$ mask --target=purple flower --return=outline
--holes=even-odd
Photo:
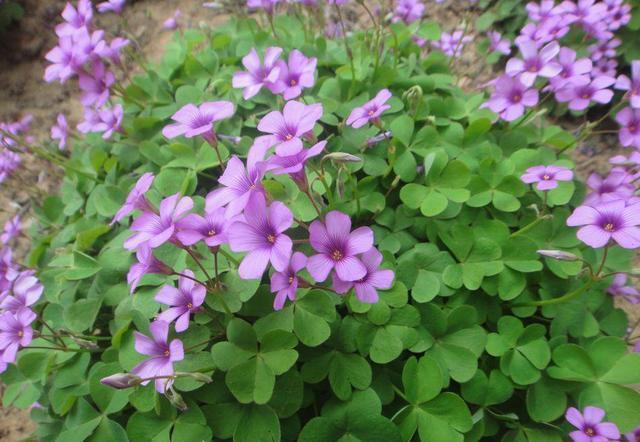
[[[335,269],[338,277],[343,281],[356,281],[365,277],[367,273],[367,268],[357,256],[369,250],[373,245],[374,238],[373,231],[368,227],[360,227],[351,232],[351,220],[347,215],[338,211],[330,211],[325,218],[325,224],[318,220],[313,221],[310,227],[310,244],[318,254],[310,257],[307,266],[308,271],[315,280],[319,282],[326,280],[331,270]]]
[[[59,38],[57,46],[52,49],[45,55],[45,59],[51,63],[45,70],[44,80],[49,83],[57,80],[63,83],[77,73],[89,57],[82,48],[78,46],[71,36]]]
[[[640,442],[640,427],[638,427],[638,428],[631,432],[625,433],[625,436],[628,442]],[[640,350],[640,340],[636,345],[637,350],[636,351]]]
[[[172,30],[176,29],[179,25],[177,20],[181,17],[181,13],[180,9],[176,9],[173,14],[173,15],[166,19],[163,23],[162,27],[166,30]]]
[[[347,4],[349,0],[327,0],[327,3],[330,5],[338,5],[338,6]]]
[[[221,207],[212,208],[206,207],[204,216],[193,214],[188,215],[177,223],[178,231],[176,235],[181,243],[188,246],[195,244],[200,241],[204,241],[208,247],[218,247],[228,241],[228,227],[235,221],[235,217],[229,217],[227,208]]]
[[[104,41],[101,41],[96,47],[94,51],[100,58],[108,60],[117,65],[121,65],[121,57],[120,53],[121,49],[129,45],[130,41],[126,39],[118,37],[112,40],[110,44],[108,44]]]
[[[617,79],[615,87],[617,89],[628,91],[628,95],[632,108],[640,108],[640,60],[634,60],[631,64],[632,73],[631,78],[625,75],[620,75]]]
[[[328,142],[322,141],[308,149],[304,149],[295,155],[287,156],[279,156],[275,155],[269,158],[268,162],[274,168],[270,170],[274,175],[291,174],[292,177],[296,182],[301,184],[307,181],[304,171],[305,164],[307,160],[320,154]]]
[[[280,0],[247,0],[247,7],[250,9],[261,9],[270,14],[273,13],[276,6]]]
[[[282,113],[278,111],[271,111],[261,119],[257,127],[259,131],[266,133],[271,134],[260,138],[260,140],[268,140],[271,146],[276,145],[276,153],[280,156],[285,156],[294,155],[300,152],[303,148],[303,143],[301,137],[312,131],[316,123],[321,117],[323,113],[323,106],[319,103],[309,105],[296,101],[288,101],[285,105]]]
[[[421,0],[398,0],[395,7],[394,11],[393,22],[403,21],[408,24],[409,24],[421,19],[425,9],[425,5],[423,4]]]
[[[21,163],[21,157],[15,152],[4,150],[0,152],[0,183],[4,182],[19,166]]]
[[[61,113],[57,115],[57,120],[56,124],[51,127],[50,135],[53,140],[58,140],[58,148],[63,151],[66,147],[68,138],[68,125],[64,114]]]
[[[510,76],[514,77],[519,76],[522,83],[526,86],[532,86],[538,76],[550,78],[559,74],[562,69],[560,65],[553,60],[559,52],[560,48],[557,42],[552,42],[543,47],[539,51],[535,43],[529,41],[517,43],[523,58],[511,58],[507,63],[505,72]]]
[[[315,74],[317,62],[316,57],[308,58],[300,51],[293,49],[289,55],[288,64],[281,60],[276,63],[279,69],[279,76],[275,84],[269,86],[272,92],[278,94],[282,94],[285,100],[290,100],[296,98],[301,95],[303,89],[313,87],[315,83]]]
[[[603,2],[607,7],[608,18],[604,20],[607,24],[610,31],[615,31],[628,23],[631,19],[631,6],[623,2],[623,0],[603,0]]]
[[[108,0],[102,2],[97,5],[97,8],[100,13],[113,12],[117,14],[121,13],[124,7],[126,0]]]
[[[113,73],[106,70],[105,65],[101,62],[93,63],[91,74],[83,73],[79,73],[79,86],[83,93],[81,99],[82,104],[86,107],[90,106],[99,107],[103,106],[108,101],[110,94],[110,88],[115,82],[115,77]]]
[[[288,266],[292,251],[292,240],[284,232],[293,224],[293,213],[282,203],[276,200],[267,208],[264,196],[260,194],[256,194],[250,199],[245,208],[244,213],[246,221],[237,221],[230,226],[228,236],[231,250],[235,252],[248,252],[239,266],[239,276],[244,279],[260,279],[270,261],[276,271],[284,271]]]
[[[471,41],[472,41],[472,37],[464,34],[463,30],[457,30],[451,33],[445,32],[442,33],[439,41],[432,41],[431,43],[432,47],[438,48],[446,55],[450,57],[460,56],[465,45]]]
[[[153,212],[152,207],[146,199],[145,194],[150,188],[153,182],[155,177],[153,173],[147,172],[138,179],[133,188],[128,195],[124,203],[115,215],[110,224],[112,225],[121,220],[137,209],[139,210]]]
[[[606,16],[606,6],[602,3],[596,3],[596,0],[578,0],[574,3],[573,1],[565,0],[562,4],[565,14],[575,22],[585,25],[591,24],[602,20],[603,17]]]
[[[233,77],[231,85],[235,88],[240,88],[244,89],[243,96],[246,101],[259,93],[263,86],[270,87],[279,79],[280,69],[276,64],[283,50],[278,47],[268,47],[265,52],[264,65],[260,59],[254,47],[242,60],[242,63],[247,70],[246,72],[236,72]]]
[[[148,384],[150,378],[163,377],[155,380],[155,387],[158,392],[163,393],[169,388],[173,381],[168,377],[174,374],[173,362],[184,360],[184,350],[182,342],[177,338],[168,343],[169,323],[157,320],[150,324],[151,339],[148,337],[138,332],[134,332],[135,342],[135,348],[138,353],[152,357],[136,365],[130,372],[144,379],[148,379],[141,384],[144,385]]]
[[[21,232],[21,219],[20,215],[16,215],[5,222],[2,234],[0,234],[0,242],[4,245],[8,244],[12,239],[18,237]]]
[[[361,106],[353,109],[347,119],[346,124],[358,129],[371,122],[375,123],[379,121],[379,119],[383,112],[391,108],[391,106],[385,103],[393,96],[388,89],[381,89],[374,98]]]
[[[615,118],[621,127],[619,131],[619,140],[622,146],[627,147],[631,146],[636,148],[640,148],[640,110],[627,107],[618,112]]]
[[[591,54],[590,58],[594,61],[597,61],[603,58],[609,59],[616,57],[616,49],[622,42],[618,39],[612,39],[600,42],[597,43],[588,47],[589,51]]]
[[[611,201],[613,202],[601,203],[594,207],[584,205],[577,207],[567,221],[567,226],[585,226],[578,230],[577,235],[579,239],[591,247],[596,248],[604,247],[612,240],[624,248],[633,249],[640,246],[640,204],[627,205],[624,200]]]
[[[525,107],[530,107],[535,106],[538,102],[538,92],[534,89],[529,89],[517,78],[511,77],[507,75],[502,75],[494,83],[495,90],[488,101],[482,106],[490,108],[494,112],[498,113],[503,120],[510,121],[516,120],[524,114]]]
[[[629,182],[630,175],[624,169],[618,168],[614,168],[605,179],[595,173],[590,175],[587,180],[587,184],[589,188],[590,192],[586,198],[584,204],[591,205],[618,200],[626,200],[633,196],[635,189]]]
[[[231,117],[235,111],[233,103],[226,101],[217,101],[213,102],[207,102],[197,106],[193,104],[187,104],[180,109],[171,117],[176,123],[165,126],[162,132],[165,137],[171,139],[183,135],[188,138],[190,138],[201,135],[207,140],[214,131],[213,123]]]
[[[98,111],[90,108],[85,108],[84,120],[78,124],[77,128],[81,133],[98,132],[103,132],[102,139],[109,139],[114,132],[120,131],[123,117],[123,110],[122,105],[118,104],[110,108],[104,108]]]
[[[627,285],[627,275],[624,273],[619,273],[615,275],[611,285],[608,287],[607,292],[615,296],[621,296],[629,302],[633,304],[637,304],[640,303],[640,291],[632,285]]]
[[[264,189],[262,186],[261,181],[268,168],[268,164],[264,160],[264,155],[268,149],[268,145],[254,144],[249,150],[246,170],[242,161],[237,156],[232,156],[229,160],[223,175],[219,178],[218,182],[224,186],[209,193],[206,198],[206,210],[209,211],[215,208],[226,206],[230,217],[241,213],[247,204],[251,196],[258,194],[264,194]]]
[[[536,189],[544,191],[553,189],[558,186],[558,181],[571,181],[573,178],[573,172],[567,168],[560,166],[545,166],[541,165],[528,168],[525,173],[521,176],[521,180],[525,183],[529,184],[536,183]]]
[[[124,242],[124,247],[129,250],[137,249],[141,244],[146,243],[152,248],[158,247],[166,242],[174,239],[176,227],[176,223],[186,215],[193,208],[193,200],[189,197],[181,197],[180,192],[163,199],[160,203],[159,214],[148,212],[143,212],[139,217],[135,219],[131,226],[131,230],[136,232]]]
[[[187,269],[182,273],[188,277],[181,276],[179,279],[179,288],[176,288],[172,285],[166,285],[161,288],[155,297],[156,301],[171,307],[159,314],[158,320],[170,323],[176,319],[175,328],[176,332],[183,332],[188,328],[189,324],[190,315],[198,312],[205,299],[207,289],[202,285],[197,283],[189,278],[194,278],[194,273]]]
[[[601,76],[616,78],[617,72],[617,67],[618,63],[616,59],[604,59],[604,58],[596,62],[591,73],[591,77],[594,78]]]
[[[496,31],[491,31],[486,34],[490,42],[489,47],[489,51],[493,52],[497,52],[501,53],[505,55],[509,55],[511,51],[511,43],[507,38],[503,39],[501,34]]]
[[[142,380],[138,376],[128,373],[115,373],[117,374],[110,375],[100,379],[100,383],[107,386],[118,389],[126,389],[137,385]]]
[[[347,293],[353,286],[357,298],[362,302],[367,303],[377,303],[379,299],[377,289],[385,290],[391,288],[395,273],[391,270],[379,268],[383,258],[381,253],[374,247],[373,247],[359,257],[366,268],[366,273],[364,277],[355,281],[342,281],[335,273],[333,277],[333,287],[337,293]]]
[[[148,244],[144,243],[137,248],[136,257],[138,262],[132,265],[127,275],[127,282],[130,286],[130,293],[133,294],[140,282],[143,276],[147,274],[161,274],[170,275],[174,272],[169,267],[154,256],[151,249]]]
[[[90,0],[78,0],[77,7],[75,9],[71,3],[67,3],[61,15],[65,21],[57,26],[55,30],[57,35],[61,37],[74,34],[78,30],[84,28],[90,24],[92,19],[93,14],[92,5]]]
[[[44,290],[43,286],[35,275],[33,271],[24,271],[19,274],[13,282],[12,291],[12,296],[8,296],[1,301],[0,308],[15,314],[17,314],[21,309],[29,307],[37,302],[40,298]]]
[[[271,277],[271,292],[276,293],[273,306],[274,310],[281,310],[283,307],[287,299],[294,301],[296,300],[296,293],[299,281],[298,280],[297,273],[306,267],[307,258],[302,252],[295,252],[291,257],[290,262],[285,270],[278,272],[274,272]]]
[[[576,60],[577,56],[576,52],[570,48],[562,47],[559,52],[558,58],[558,62],[561,67],[561,70],[558,75],[550,79],[551,88],[555,90],[562,89],[567,84],[582,76],[587,75],[592,71],[593,65],[592,61],[588,58],[584,58]]]
[[[558,14],[561,12],[561,8],[555,5],[555,0],[542,0],[539,4],[537,3],[531,2],[526,5],[526,9],[530,20],[536,22],[545,21],[545,20]]]
[[[587,406],[582,413],[574,407],[570,407],[567,411],[565,416],[568,422],[579,430],[573,431],[569,435],[574,442],[606,442],[610,440],[618,440],[621,434],[615,424],[607,422],[602,422],[605,415],[605,411],[599,408],[591,406]]]
[[[607,89],[615,83],[615,79],[611,77],[601,76],[591,79],[586,76],[581,76],[575,78],[564,87],[556,91],[556,99],[560,102],[569,102],[568,108],[572,110],[577,111],[586,109],[592,101],[597,103],[604,104],[609,103],[613,96],[613,90]]]
[[[20,347],[26,347],[31,343],[33,335],[31,324],[36,318],[36,314],[28,308],[22,308],[15,315],[10,312],[3,313],[0,317],[0,360],[6,363],[11,363],[15,362],[17,352]]]

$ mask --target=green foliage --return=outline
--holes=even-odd
[[[640,356],[629,354],[623,340],[627,320],[605,292],[607,281],[593,283],[576,298],[538,308],[535,303],[556,299],[583,286],[584,262],[563,262],[540,258],[536,249],[561,249],[574,253],[596,268],[602,257],[582,246],[564,222],[583,194],[581,184],[560,189],[544,204],[542,195],[526,187],[518,178],[530,165],[571,162],[557,153],[571,135],[529,123],[518,125],[493,124],[491,112],[480,108],[484,97],[459,90],[441,54],[422,55],[404,25],[396,24],[379,61],[369,49],[372,33],[358,33],[350,40],[356,71],[352,71],[342,42],[313,36],[291,15],[276,18],[277,42],[252,19],[237,19],[209,31],[189,30],[168,45],[164,61],[135,78],[124,91],[125,133],[108,143],[93,135],[75,147],[59,195],[47,198],[37,210],[39,227],[28,262],[37,267],[46,290],[40,314],[61,337],[67,352],[27,348],[1,378],[7,386],[2,403],[26,408],[36,400],[44,407],[33,411],[41,441],[163,441],[228,440],[252,442],[265,440],[338,441],[560,441],[563,436],[563,415],[567,406],[601,405],[623,432],[640,425],[640,394],[626,385],[640,383]],[[133,330],[145,330],[161,307],[153,299],[159,287],[176,279],[172,276],[146,275],[133,296],[124,283],[132,258],[121,246],[130,233],[126,228],[107,225],[138,175],[151,170],[157,177],[148,197],[154,201],[178,191],[192,196],[200,209],[219,172],[217,156],[197,138],[169,142],[158,132],[183,103],[225,99],[237,104],[236,117],[220,123],[219,132],[243,137],[239,145],[224,144],[223,157],[246,154],[259,117],[283,104],[266,90],[248,102],[229,83],[249,48],[278,44],[318,58],[317,84],[304,97],[325,107],[318,138],[328,140],[327,150],[361,156],[362,163],[323,162],[327,187],[315,179],[312,188],[326,197],[327,207],[349,213],[355,225],[372,225],[386,267],[396,270],[396,282],[374,306],[315,287],[298,289],[297,299],[274,313],[268,281],[241,281],[231,253],[217,255],[221,284],[183,335],[186,358],[176,366],[177,371],[211,375],[211,384],[199,378],[179,378],[174,385],[188,409],[180,411],[151,385],[116,391],[99,384],[102,377],[132,369],[141,359],[133,347]],[[381,117],[381,125],[393,131],[393,138],[365,148],[376,128],[351,129],[342,123],[352,109],[385,87],[393,91],[392,108]],[[288,180],[274,177],[264,185],[305,222],[315,217],[314,208]],[[205,277],[184,250],[163,246],[155,253],[179,272],[186,267]],[[628,268],[632,256],[613,251],[606,272]],[[410,106],[399,98],[414,85],[423,90],[418,101]],[[417,33],[434,40],[441,33],[436,23],[424,23]],[[214,269],[213,259],[203,259],[206,269]],[[33,346],[52,345],[39,337]],[[493,20],[484,15],[482,27]]]

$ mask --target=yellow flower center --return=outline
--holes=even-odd
[[[164,352],[164,356],[167,357],[171,356],[170,355],[170,351],[169,350],[165,350]]]
[[[287,139],[285,140],[291,140],[293,137],[293,135],[289,134],[287,134],[285,138]]]
[[[208,236],[212,237],[216,235],[216,231],[213,229],[212,229],[207,232]]]
[[[550,176],[548,174],[544,174],[546,175],[543,175],[542,179],[545,180],[550,180]]]
[[[295,86],[297,85],[297,81],[293,79],[291,81],[290,79],[290,84],[291,86]]]
[[[293,276],[289,276],[288,281],[289,284],[292,284],[294,280],[294,277]]]
[[[193,304],[192,303],[188,303],[187,306],[188,309],[192,309],[193,308]]]
[[[342,259],[343,258],[343,254],[342,252],[338,250],[334,250],[331,254],[331,258],[336,261],[338,261]]]
[[[276,239],[275,235],[271,234],[268,234],[267,237],[267,241],[272,244],[274,244]]]
[[[604,227],[605,230],[610,232],[614,230],[614,225],[611,223],[607,223]]]

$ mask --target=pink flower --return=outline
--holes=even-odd
[[[31,343],[33,335],[31,324],[36,318],[36,314],[28,308],[22,308],[17,313],[7,312],[3,313],[0,317],[0,361],[7,363],[11,363],[15,362],[17,352],[20,347],[26,347]]]
[[[306,267],[307,258],[302,252],[295,252],[291,257],[290,263],[284,271],[278,272],[274,272],[271,277],[271,292],[276,293],[273,306],[274,310],[281,310],[283,307],[287,299],[294,301],[296,300],[296,293],[299,283],[297,273]]]
[[[139,217],[135,219],[131,226],[131,230],[136,232],[124,242],[124,247],[128,250],[133,250],[138,248],[141,244],[146,243],[152,248],[158,247],[166,242],[174,239],[176,228],[176,223],[186,215],[193,208],[193,200],[189,197],[182,197],[180,193],[178,193],[163,199],[160,204],[159,214],[148,212],[143,212]]]
[[[627,285],[627,275],[624,273],[619,273],[614,276],[613,280],[607,291],[608,293],[615,296],[619,296],[623,298],[632,304],[636,304],[640,303],[640,291],[632,285]]]
[[[113,12],[117,14],[121,13],[124,7],[126,0],[108,0],[102,2],[97,5],[97,8],[100,13]]]
[[[0,308],[10,312],[16,314],[22,309],[29,307],[36,303],[40,298],[44,290],[43,286],[35,275],[33,271],[24,271],[19,274],[13,282],[13,285],[11,290],[12,296],[8,296],[1,301]]]
[[[172,285],[166,285],[161,288],[155,297],[155,301],[171,306],[159,314],[158,319],[165,322],[170,323],[176,320],[175,328],[177,332],[182,332],[188,329],[191,314],[197,313],[204,301],[207,291],[204,286],[193,281],[194,273],[190,270],[186,269],[182,273],[188,277],[183,276],[179,278],[179,288],[177,289]]]
[[[270,146],[276,146],[276,153],[280,156],[285,156],[294,155],[300,152],[303,148],[302,136],[312,131],[316,123],[321,117],[324,109],[320,103],[309,105],[296,101],[289,101],[285,105],[282,113],[278,111],[271,111],[261,119],[257,127],[259,131],[270,134],[256,139],[256,143],[266,143]]]
[[[205,209],[204,216],[193,214],[188,215],[177,223],[178,228],[177,237],[182,244],[189,246],[195,244],[200,241],[204,241],[208,247],[218,247],[228,241],[228,230],[230,226],[237,218],[229,216],[226,208],[222,207],[213,208],[209,207]]]
[[[528,184],[536,183],[536,189],[544,191],[553,189],[558,186],[558,181],[571,181],[573,178],[573,172],[565,167],[550,165],[552,166],[537,166],[531,167],[526,170],[526,173],[521,176],[522,181]]]
[[[360,128],[369,123],[374,123],[378,121],[383,112],[391,108],[391,105],[386,104],[393,94],[387,89],[381,89],[374,98],[363,105],[359,107],[354,108],[347,119],[346,124],[350,125],[354,128]]]
[[[270,14],[273,13],[276,6],[281,0],[247,0],[247,7],[250,9],[261,9]]]
[[[223,174],[218,181],[223,187],[215,190],[209,193],[206,198],[206,210],[209,211],[215,208],[227,206],[228,216],[234,216],[242,212],[251,197],[256,194],[264,195],[264,189],[262,186],[261,181],[270,166],[263,160],[269,145],[254,144],[249,150],[246,169],[242,161],[236,156],[231,157]]]
[[[153,254],[151,249],[148,244],[144,243],[137,248],[136,257],[138,262],[132,265],[127,275],[127,282],[130,286],[130,293],[133,295],[143,276],[147,274],[159,274],[170,275],[174,272],[167,265],[157,259]]]
[[[301,52],[294,48],[289,55],[288,64],[281,60],[276,63],[279,69],[279,76],[276,82],[269,87],[273,93],[282,94],[285,100],[290,100],[296,98],[301,95],[303,89],[313,87],[315,83],[315,74],[317,62],[316,57],[308,58]]]
[[[511,51],[511,43],[507,38],[503,39],[501,34],[495,31],[491,31],[486,34],[490,43],[489,50],[492,52],[498,52],[504,55],[509,55]]]
[[[379,268],[383,258],[381,254],[374,246],[366,252],[362,254],[360,258],[366,269],[366,273],[364,277],[355,281],[342,281],[335,273],[333,277],[333,287],[339,294],[347,293],[353,286],[357,298],[362,302],[367,303],[377,303],[379,299],[377,289],[385,290],[391,288],[395,273],[391,270]]]
[[[526,86],[532,86],[538,76],[550,78],[559,74],[562,68],[554,59],[559,52],[560,48],[557,42],[551,42],[539,50],[534,42],[519,42],[518,46],[523,57],[522,59],[516,58],[510,59],[507,63],[505,72],[510,76],[514,77],[519,76],[521,82]]]
[[[57,120],[56,124],[51,127],[50,135],[53,140],[59,140],[58,147],[60,150],[64,150],[66,148],[68,137],[68,125],[64,114],[61,113],[57,115]]]
[[[168,377],[174,374],[173,363],[184,359],[184,351],[183,344],[179,339],[175,339],[168,343],[169,323],[159,320],[153,322],[150,326],[151,338],[148,337],[138,332],[134,332],[135,344],[135,348],[138,353],[151,357],[132,368],[131,373],[136,375],[145,380],[142,385],[148,384],[150,378],[155,378],[155,387],[158,392],[163,393],[170,387],[174,381]]]
[[[115,215],[110,224],[111,226],[130,214],[135,210],[140,210],[153,212],[152,207],[146,199],[145,194],[150,188],[153,182],[155,177],[153,173],[147,172],[140,177],[126,198],[125,202]]]
[[[616,81],[615,88],[618,89],[628,91],[630,103],[633,108],[640,108],[640,60],[634,60],[631,64],[632,73],[631,78],[625,75],[620,75]]]
[[[248,71],[244,72],[236,72],[233,77],[232,82],[233,88],[240,88],[244,89],[243,96],[246,101],[259,93],[262,87],[273,87],[274,83],[278,80],[280,73],[280,69],[276,64],[283,50],[278,47],[268,47],[265,52],[264,65],[260,59],[254,47],[242,60],[242,63]]]
[[[293,224],[293,213],[282,203],[276,200],[267,208],[264,196],[256,193],[249,201],[244,210],[245,221],[237,221],[230,226],[228,235],[230,248],[235,252],[248,252],[239,266],[239,276],[244,279],[260,279],[270,261],[277,271],[283,272],[288,266],[292,251],[292,240],[284,232]]]
[[[21,234],[21,219],[20,215],[16,215],[10,219],[6,222],[4,226],[3,231],[0,235],[0,242],[4,245],[8,244],[11,240],[17,237]]]
[[[288,174],[298,183],[302,184],[306,182],[306,175],[304,171],[305,163],[310,159],[320,154],[328,142],[322,141],[308,149],[304,149],[296,154],[289,156],[279,156],[275,155],[270,157],[268,161],[271,167],[271,173],[275,175]]]
[[[617,113],[615,119],[621,127],[619,131],[619,140],[622,146],[627,147],[634,147],[640,149],[640,109],[633,109],[630,107],[626,107]]]
[[[78,0],[77,7],[75,9],[71,3],[67,3],[61,15],[65,21],[57,26],[55,30],[57,35],[61,37],[72,35],[78,30],[90,25],[93,14],[92,5],[90,0]]]
[[[567,411],[565,416],[568,422],[579,430],[573,431],[569,435],[574,442],[607,442],[610,440],[618,440],[621,434],[615,424],[607,422],[602,422],[605,416],[605,411],[597,407],[587,406],[582,413],[574,407],[570,407]]]
[[[589,205],[595,205],[600,203],[618,200],[627,200],[635,193],[635,187],[628,182],[630,176],[623,168],[613,168],[607,177],[603,179],[602,177],[595,173],[590,175],[587,180],[587,184],[589,188],[590,192],[585,199],[584,204]]]
[[[102,62],[92,63],[92,69],[90,73],[80,73],[78,84],[83,93],[81,99],[82,104],[86,107],[89,106],[101,107],[108,101],[110,94],[110,88],[115,82],[115,77],[113,73],[106,70],[105,66]]]
[[[606,76],[599,76],[592,79],[587,76],[576,77],[564,87],[556,91],[556,99],[560,102],[569,102],[569,109],[577,111],[584,110],[590,105],[592,101],[601,104],[606,104],[610,102],[613,96],[613,92],[610,88],[615,82],[614,78]]]
[[[103,132],[102,139],[109,139],[114,132],[121,130],[121,125],[123,117],[123,110],[122,105],[118,104],[110,108],[104,108],[98,111],[90,108],[85,108],[84,120],[79,123],[77,127],[81,133],[98,132]]]
[[[627,205],[623,199],[611,202],[603,203],[593,207],[584,205],[577,208],[567,220],[567,226],[582,226],[577,233],[578,238],[591,247],[596,248],[604,247],[612,240],[623,248],[632,249],[640,247],[640,203]]]
[[[207,139],[214,133],[214,122],[229,118],[233,115],[235,111],[233,103],[226,101],[216,101],[214,102],[207,102],[197,106],[193,104],[187,104],[180,109],[171,117],[176,123],[166,126],[162,132],[165,137],[171,139],[183,135],[187,138],[191,138],[200,135]]]
[[[178,9],[176,9],[171,17],[167,18],[163,23],[162,27],[167,30],[172,30],[176,29],[179,25],[178,20],[181,16],[181,11]]]
[[[501,75],[494,83],[495,89],[490,98],[482,107],[487,107],[499,114],[501,118],[507,121],[513,121],[522,116],[526,107],[530,107],[535,106],[538,102],[538,92],[534,89],[528,89],[518,78],[514,78],[507,75]]]
[[[357,256],[369,250],[373,245],[374,236],[372,230],[368,227],[360,227],[351,232],[351,220],[346,214],[336,211],[330,211],[325,218],[325,224],[318,220],[313,221],[310,227],[310,244],[318,254],[310,257],[307,264],[307,268],[312,277],[319,282],[325,281],[330,272],[335,269],[338,277],[343,281],[356,281],[365,277],[367,273],[367,268]]]

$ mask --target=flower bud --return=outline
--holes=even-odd
[[[322,158],[322,161],[328,160],[332,160],[339,163],[356,162],[361,162],[362,160],[360,157],[350,154],[342,152],[333,152],[326,155]]]
[[[390,131],[385,131],[373,137],[368,139],[366,145],[369,147],[373,146],[385,140],[393,138],[392,137],[392,132]]]
[[[107,386],[118,389],[124,389],[132,387],[140,384],[142,380],[140,377],[133,374],[127,373],[117,373],[101,379],[100,383]]]
[[[423,96],[423,92],[422,88],[418,85],[414,85],[402,94],[402,98],[406,103],[408,108],[415,112],[415,111],[422,100]]]
[[[165,391],[165,396],[173,406],[182,411],[187,410],[188,407],[182,396],[174,390],[172,386]]]
[[[562,261],[576,261],[581,259],[576,255],[571,253],[558,250],[537,250],[537,253],[543,256]]]

